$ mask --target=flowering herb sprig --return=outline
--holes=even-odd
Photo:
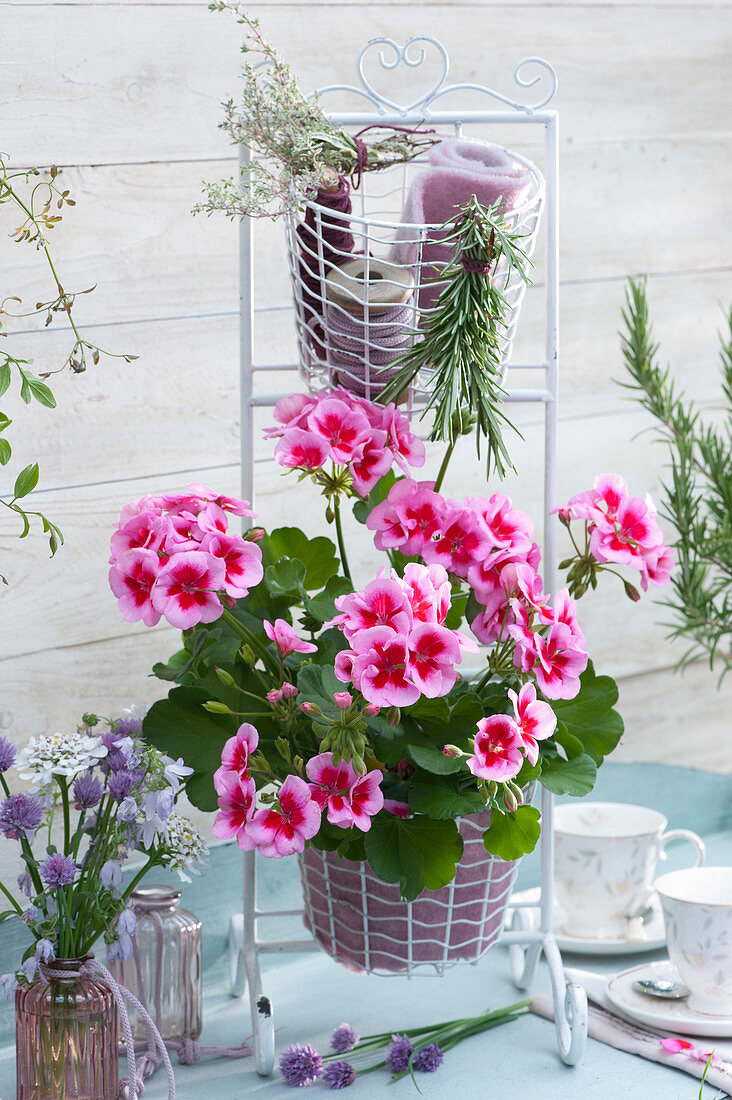
[[[195,208],[195,212],[222,212],[229,217],[277,217],[291,209],[305,196],[311,195],[336,172],[342,174],[383,169],[411,159],[436,142],[429,132],[411,132],[403,128],[378,127],[387,133],[364,144],[362,154],[353,135],[334,126],[320,108],[316,97],[305,98],[291,69],[262,33],[258,20],[248,15],[243,5],[229,0],[215,0],[208,5],[211,11],[232,13],[245,30],[242,71],[243,85],[240,100],[223,102],[224,118],[220,126],[238,144],[245,144],[257,155],[245,178],[204,184],[207,199]]]
[[[136,921],[128,899],[134,889],[154,865],[175,868],[183,879],[206,854],[206,848],[194,825],[174,811],[175,801],[192,769],[142,740],[140,719],[126,717],[111,722],[89,714],[75,733],[34,736],[18,753],[12,743],[0,737],[0,786],[6,796],[0,806],[0,834],[19,844],[25,869],[18,879],[17,893],[0,881],[0,889],[11,906],[0,916],[2,920],[15,916],[27,925],[36,942],[27,949],[19,973],[3,976],[2,986],[9,993],[16,978],[32,982],[40,963],[57,958],[80,958],[89,953],[96,940],[103,934],[112,959],[130,956]],[[12,794],[5,775],[13,766],[21,778],[34,782],[29,791]],[[123,863],[136,852],[147,858],[142,866],[123,887]],[[62,825],[58,846],[53,840],[53,825],[58,816]]]
[[[360,1076],[386,1068],[396,1080],[410,1073],[420,1093],[413,1071],[433,1073],[442,1065],[445,1053],[467,1038],[513,1021],[529,1011],[530,1000],[526,1000],[509,1006],[474,1016],[414,1028],[385,1032],[359,1037],[349,1024],[343,1023],[336,1028],[331,1039],[331,1053],[322,1055],[309,1044],[291,1044],[280,1057],[280,1073],[290,1087],[305,1087],[320,1079],[334,1091],[349,1087]],[[374,1061],[374,1056],[385,1055]]]

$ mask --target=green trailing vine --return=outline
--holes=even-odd
[[[10,294],[0,304],[0,339],[4,342],[10,339],[5,320],[44,316],[44,327],[49,326],[59,314],[67,319],[72,335],[71,347],[58,369],[37,374],[32,370],[33,360],[19,356],[0,344],[0,399],[8,392],[15,378],[21,401],[27,405],[34,401],[47,408],[56,408],[56,401],[51,389],[44,379],[67,367],[75,374],[85,372],[89,360],[96,365],[102,355],[123,358],[127,363],[138,357],[126,354],[119,356],[104,350],[86,339],[77,326],[73,312],[77,295],[91,293],[94,287],[78,292],[68,292],[61,282],[47,236],[62,219],[62,209],[76,205],[69,190],[61,187],[58,182],[59,170],[55,166],[50,169],[47,178],[36,168],[11,172],[8,167],[8,158],[0,152],[0,208],[6,207],[21,219],[10,234],[16,243],[33,245],[45,261],[51,276],[52,288],[51,295],[37,301],[32,309],[22,309],[22,298]],[[40,521],[43,531],[47,535],[52,556],[63,542],[62,530],[41,512],[26,508],[25,500],[36,487],[39,479],[39,463],[33,462],[24,467],[15,478],[12,494],[0,496],[0,504],[20,521],[21,528],[20,539],[29,535],[32,520]],[[0,466],[7,467],[12,457],[12,447],[7,434],[13,420],[5,411],[0,410]]]
[[[673,595],[666,603],[676,613],[670,636],[690,643],[679,664],[683,667],[695,658],[707,655],[711,667],[720,668],[722,676],[732,668],[732,308],[728,313],[720,351],[724,418],[719,427],[704,423],[698,409],[678,391],[669,369],[658,365],[659,345],[655,342],[649,317],[646,280],[628,281],[622,345],[624,361],[633,382],[622,384],[636,392],[638,401],[655,419],[659,440],[667,445],[670,464],[670,478],[664,485],[664,514],[678,534],[674,546],[677,564],[671,579]]]
[[[501,198],[487,208],[474,195],[440,231],[440,240],[453,248],[451,261],[439,278],[445,282],[433,312],[424,320],[419,339],[388,368],[398,372],[385,387],[379,400],[394,400],[407,390],[422,369],[431,372],[431,394],[422,415],[434,410],[430,439],[455,445],[462,415],[466,409],[474,416],[477,451],[481,454],[481,442],[485,440],[488,476],[493,468],[501,477],[514,468],[503,437],[504,427],[510,427],[519,434],[500,406],[506,393],[502,383],[500,341],[509,305],[503,293],[514,270],[527,282],[528,257],[518,243],[519,236],[504,223]],[[501,275],[496,273],[502,260]]]

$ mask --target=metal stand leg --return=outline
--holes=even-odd
[[[232,916],[229,927],[229,954],[231,995],[237,997],[243,997],[248,985],[250,1001],[255,1067],[258,1074],[266,1076],[272,1072],[275,1055],[274,1020],[271,1000],[263,991],[255,936],[256,926],[256,865],[254,852],[244,852],[244,913]]]
[[[544,950],[551,976],[557,1041],[561,1058],[568,1065],[574,1065],[581,1061],[585,1050],[588,1022],[588,1008],[585,990],[581,986],[566,983],[559,950],[554,939],[550,937],[544,943]]]

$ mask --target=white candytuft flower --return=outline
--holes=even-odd
[[[191,820],[173,811],[167,819],[167,834],[163,845],[165,852],[163,863],[177,871],[181,880],[191,882],[190,877],[184,872],[189,871],[195,874],[201,873],[193,864],[207,860],[209,852],[205,842]]]
[[[101,738],[80,732],[76,732],[69,734],[58,733],[37,737],[31,737],[26,746],[18,753],[15,764],[22,779],[38,781],[44,787],[51,782],[53,776],[64,776],[70,779],[94,767],[106,756],[108,751]]]

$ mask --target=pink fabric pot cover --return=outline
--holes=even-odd
[[[438,973],[460,961],[475,962],[500,938],[506,906],[513,887],[519,861],[505,862],[487,854],[481,838],[490,821],[489,811],[460,819],[459,828],[464,840],[464,853],[453,882],[436,891],[426,891],[410,904],[400,900],[398,885],[388,884],[377,878],[367,863],[357,863],[311,847],[299,858],[305,901],[304,922],[326,952],[347,967],[369,972],[409,972],[416,966],[433,965]]]

